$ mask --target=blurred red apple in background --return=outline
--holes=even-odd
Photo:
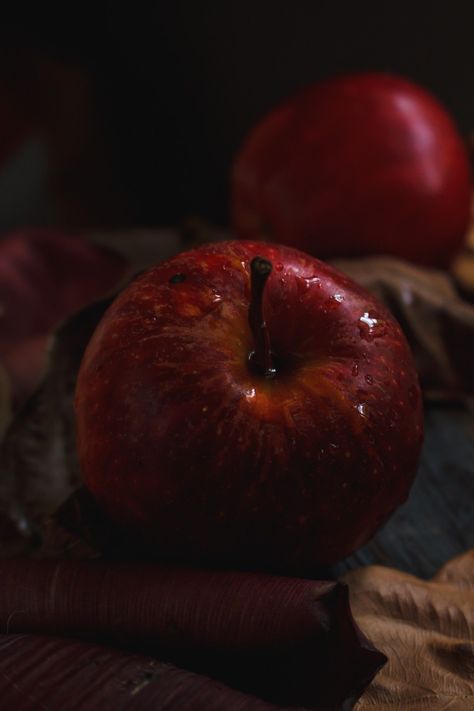
[[[9,375],[15,400],[20,403],[37,385],[46,364],[48,343],[52,332],[62,320],[87,304],[103,296],[114,287],[127,272],[128,266],[124,258],[119,255],[90,243],[80,236],[52,230],[31,229],[9,234],[0,241],[0,361]]]
[[[303,249],[320,257],[350,256],[385,253],[423,264],[446,265],[463,243],[469,222],[470,202],[470,173],[467,151],[451,119],[442,106],[422,88],[402,78],[386,74],[369,73],[340,76],[312,86],[272,111],[252,130],[236,158],[232,176],[232,209],[234,226],[238,237],[252,239],[267,238]]]
[[[365,542],[406,497],[416,472],[422,438],[422,409],[418,381],[408,346],[396,322],[379,302],[341,273],[298,250],[265,243],[231,241],[209,245],[175,256],[137,278],[112,304],[89,343],[79,373],[76,392],[78,451],[85,482],[110,517],[160,556],[298,571],[340,559]]]

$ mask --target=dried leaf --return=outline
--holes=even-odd
[[[52,514],[80,483],[80,475],[76,457],[74,417],[72,404],[76,374],[85,348],[97,323],[111,301],[105,300],[86,308],[63,325],[58,331],[52,345],[48,372],[41,386],[25,404],[8,429],[0,450],[0,514],[15,525],[24,542],[25,550],[36,545],[39,530],[45,517]],[[1,554],[9,553],[9,546],[6,551],[0,549]]]
[[[360,700],[357,709],[375,708],[379,711],[398,709],[411,711],[451,709],[459,711],[474,709],[474,551],[470,551],[445,565],[432,581],[423,581],[413,576],[388,568],[372,566],[348,573],[344,577],[350,588],[351,605],[357,622],[379,648],[387,655],[389,662]]]
[[[139,650],[220,680],[235,688],[274,704],[312,709],[329,708],[350,708],[385,661],[354,624],[348,602],[348,588],[336,582],[323,582],[250,573],[194,569],[132,562],[86,561],[46,561],[17,560],[0,562],[0,627],[11,633],[22,632],[80,638],[95,642],[106,642],[130,649]]]
[[[118,650],[78,641],[28,635],[0,635],[0,696],[3,708],[18,711],[43,711],[54,709],[65,711],[191,711],[275,711],[275,707],[210,679],[142,655],[128,654]]]
[[[450,270],[456,282],[458,288],[465,298],[472,302],[474,301],[474,199],[471,205],[471,223],[464,248],[456,257],[453,262]],[[471,135],[471,143],[474,140]],[[473,149],[471,145],[471,154]]]

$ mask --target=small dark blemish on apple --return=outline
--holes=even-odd
[[[186,275],[182,273],[177,273],[170,278],[169,281],[172,284],[176,284],[181,283],[186,280]]]

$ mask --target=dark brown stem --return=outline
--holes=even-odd
[[[269,378],[275,376],[275,370],[272,358],[269,332],[264,317],[263,302],[263,298],[266,282],[272,271],[272,263],[266,259],[258,256],[253,258],[250,265],[251,271],[251,293],[249,310],[248,315],[250,328],[254,339],[255,349],[250,356],[252,364],[266,377]]]

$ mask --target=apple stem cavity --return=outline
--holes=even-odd
[[[250,353],[249,360],[253,367],[267,378],[271,378],[275,376],[276,372],[272,358],[270,336],[264,316],[263,303],[263,296],[267,280],[271,273],[273,268],[271,261],[262,257],[258,256],[253,258],[250,264],[251,280],[251,289],[250,304],[248,314],[250,328],[254,339],[255,350]]]

